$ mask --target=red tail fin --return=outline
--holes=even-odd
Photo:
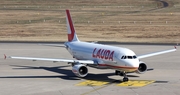
[[[66,16],[67,26],[68,36],[68,40],[69,42],[74,41],[79,41],[74,28],[72,19],[71,18],[70,11],[68,10],[66,10]]]

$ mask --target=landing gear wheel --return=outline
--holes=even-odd
[[[124,70],[123,75],[124,75],[123,82],[127,82],[129,80],[127,76],[125,71]]]
[[[126,77],[124,77],[123,80],[123,82],[127,82],[129,79]]]

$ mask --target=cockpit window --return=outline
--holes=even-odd
[[[124,56],[122,56],[121,59],[124,59]]]
[[[138,57],[134,56],[133,55],[133,59],[136,59]]]
[[[135,56],[125,56],[125,55],[120,58],[122,59],[135,59],[138,58],[134,55]]]
[[[126,56],[129,58],[127,59],[132,59],[134,57],[130,56]]]

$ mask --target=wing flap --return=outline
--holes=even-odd
[[[58,62],[73,62],[71,63],[76,62],[77,62],[85,64],[94,64],[94,61],[90,60],[78,60],[64,59],[60,59],[46,58],[41,58],[27,57],[19,57],[13,56],[9,56],[9,58],[16,59],[22,59],[26,60],[39,61],[45,61]]]

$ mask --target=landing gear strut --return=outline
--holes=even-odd
[[[125,82],[129,80],[127,76],[125,71],[124,70],[123,75],[124,75],[123,82]]]
[[[124,76],[123,81],[124,82],[128,81],[129,80],[127,76],[125,71],[122,72],[117,70],[115,72],[116,75]]]

